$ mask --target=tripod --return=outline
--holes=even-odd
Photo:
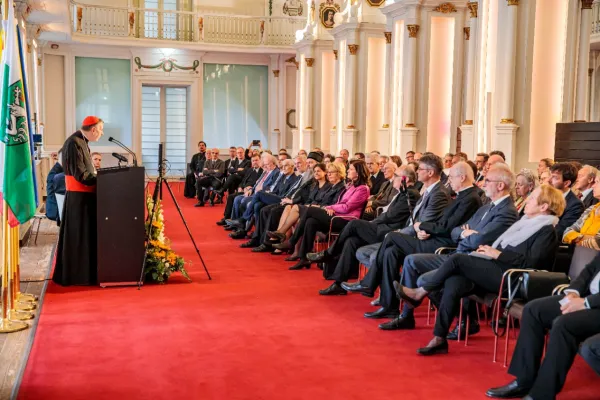
[[[159,174],[154,189],[152,198],[153,204],[152,210],[148,218],[150,221],[148,232],[146,239],[146,246],[144,255],[144,259],[138,284],[138,290],[141,289],[141,285],[143,284],[145,267],[150,241],[154,227],[153,224],[156,214],[158,199],[162,200],[163,184],[165,185],[174,203],[198,256],[210,281],[212,278],[201,255],[198,247],[189,228],[171,188],[168,182],[164,177],[164,161],[162,156],[163,152],[163,144],[159,143],[159,157],[158,172]]]

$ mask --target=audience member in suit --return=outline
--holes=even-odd
[[[358,269],[359,264],[355,255],[358,248],[365,245],[383,242],[387,233],[405,226],[410,214],[410,210],[415,207],[420,195],[413,187],[417,176],[411,167],[404,166],[397,169],[394,176],[393,184],[396,191],[400,190],[389,204],[378,217],[371,221],[361,220],[353,220],[348,223],[334,242],[327,250],[317,253],[310,253],[306,256],[310,261],[319,262],[335,263],[334,272],[330,278],[335,281],[327,288],[318,292],[322,295],[343,295],[348,292],[341,287],[341,283],[347,281]]]
[[[563,243],[590,248],[596,250],[600,250],[600,202],[587,208],[576,222],[565,230],[562,240]],[[600,178],[597,178],[591,189],[593,195],[596,199],[600,198]]]
[[[526,201],[529,196],[535,189],[537,180],[535,176],[531,170],[527,169],[522,169],[516,177],[515,192],[517,198],[515,204],[521,217],[523,214]]]
[[[482,174],[484,166],[485,166],[490,156],[486,153],[478,153],[476,156],[475,160],[475,164],[477,168],[477,172],[475,180],[476,185],[477,184],[484,179],[484,175]]]
[[[204,167],[204,163],[207,159],[206,154],[206,144],[203,140],[198,143],[198,153],[194,154],[191,160],[189,165],[190,171],[186,176],[186,181],[184,189],[184,196],[188,198],[194,198],[196,194],[196,184],[198,176],[201,174]]]
[[[339,157],[343,158],[342,159],[342,161],[346,169],[347,172],[349,168],[349,161],[350,163],[349,156],[349,151],[346,149],[341,149],[340,152]]]
[[[579,193],[578,197],[582,202],[585,210],[589,207],[598,203],[598,198],[595,197],[592,188],[596,180],[596,177],[599,176],[599,170],[589,165],[584,165],[578,172],[577,176],[577,180],[573,186],[575,190]]]
[[[377,153],[371,153],[366,159],[367,166],[369,171],[370,181],[371,185],[370,192],[373,195],[377,195],[381,187],[386,180],[384,173],[380,170],[379,161],[379,157]]]
[[[490,200],[486,195],[485,191],[481,188],[475,184],[475,182],[474,181],[473,185],[476,189],[476,191],[478,195],[481,199],[482,201],[482,205],[487,205],[490,201]],[[471,161],[467,161],[467,164],[472,168],[474,176],[476,176],[478,172],[477,168],[475,163]]]
[[[216,224],[222,226],[226,225],[225,221],[231,218],[232,211],[235,198],[243,195],[253,188],[263,172],[261,158],[259,155],[253,155],[251,161],[251,167],[245,170],[242,180],[237,187],[237,191],[228,196],[224,213],[224,217],[220,220]]]
[[[489,168],[497,163],[505,163],[505,159],[502,155],[498,154],[490,154],[490,155],[487,161],[484,166],[483,170],[480,172],[481,178],[477,183],[477,186],[482,187],[483,187],[485,177]]]
[[[346,171],[343,163],[339,162],[334,162],[325,167],[324,164],[316,164],[315,169],[319,170],[319,179],[315,176],[316,182],[312,185],[308,198],[300,197],[295,197],[292,203],[286,206],[280,218],[275,230],[268,231],[263,243],[271,246],[286,241],[291,232],[292,228],[308,211],[312,207],[322,207],[332,205],[337,203],[346,186]],[[296,261],[300,258],[294,254],[286,259],[286,261]],[[327,184],[322,181],[321,172],[327,175]],[[282,254],[281,250],[277,249],[272,254]]]
[[[362,219],[369,221],[374,219],[377,216],[378,208],[387,206],[398,192],[398,189],[394,187],[393,183],[394,179],[394,174],[398,168],[394,162],[387,162],[382,169],[382,173],[386,180],[381,187],[378,193],[370,196],[365,212]]]
[[[243,215],[247,205],[251,200],[253,195],[258,192],[271,187],[275,184],[280,175],[280,171],[277,167],[277,159],[271,154],[264,152],[261,156],[261,160],[263,167],[263,173],[258,179],[253,187],[245,191],[243,196],[237,196],[234,200],[231,216],[231,220],[239,218]],[[232,230],[235,228],[227,226],[226,230]],[[228,219],[226,223],[230,220]]]
[[[285,212],[287,206],[293,204],[302,204],[308,200],[311,194],[311,190],[316,186],[320,189],[322,189],[321,194],[328,189],[327,181],[325,171],[325,167],[321,166],[318,170],[323,173],[319,175],[320,184],[315,184],[319,181],[314,176],[314,169],[318,165],[316,160],[321,160],[322,156],[319,153],[311,152],[308,159],[304,156],[300,155],[296,157],[296,169],[297,173],[301,173],[299,182],[290,194],[277,203],[269,205],[261,209],[252,237],[249,241],[239,246],[243,248],[252,248],[252,252],[261,252],[272,251],[271,245],[274,244],[267,240],[267,231],[276,230],[281,217]]]
[[[492,202],[480,208],[464,225],[455,227],[452,231],[451,235],[456,244],[451,247],[457,247],[455,253],[466,254],[476,250],[483,245],[491,245],[506,230],[518,220],[518,213],[514,205],[511,195],[515,180],[514,175],[506,164],[496,164],[489,169],[484,186],[487,196]],[[426,277],[446,262],[451,255],[421,254],[413,254],[407,256],[404,261],[401,277],[403,285],[410,288],[417,288],[419,277]],[[391,321],[380,325],[381,329],[387,330],[404,329],[414,329],[415,323],[412,307],[405,301],[401,316]],[[475,307],[470,307],[470,326],[469,334],[473,334],[479,331],[479,327]],[[453,331],[455,336],[459,333]],[[456,340],[454,337],[448,339]],[[463,334],[466,329],[462,329]]]
[[[351,219],[360,218],[369,196],[369,178],[366,163],[361,160],[352,160],[350,164],[347,177],[351,181],[347,184],[346,189],[335,204],[323,207],[307,207],[305,212],[301,217],[291,238],[287,241],[273,246],[281,250],[292,249],[302,239],[298,254],[299,259],[298,263],[288,269],[297,270],[304,268],[310,268],[312,262],[306,258],[307,253],[312,251],[314,241],[318,231],[328,232],[331,227],[335,231],[340,231]]]
[[[593,368],[596,373],[600,375],[600,333],[595,335],[588,338],[582,343],[580,353],[589,365]]]
[[[572,191],[571,188],[576,180],[578,171],[572,163],[568,162],[560,162],[552,165],[550,171],[551,175],[550,180],[550,184],[555,188],[561,191],[566,201],[566,207],[556,228],[556,233],[559,238],[562,238],[565,230],[570,226],[576,222],[583,212],[584,210],[583,204]]]
[[[232,221],[229,225],[237,229],[230,236],[233,238],[245,238],[252,225],[254,220],[259,218],[261,209],[268,205],[275,205],[280,203],[283,199],[292,195],[300,184],[301,175],[296,175],[294,170],[295,166],[294,162],[290,159],[282,160],[281,171],[281,176],[275,186],[271,189],[264,190],[259,192],[254,195],[251,201],[248,205],[243,215],[238,219]],[[306,164],[304,160],[304,168],[306,171]]]
[[[554,227],[558,222],[558,216],[564,211],[565,202],[561,192],[548,185],[542,185],[533,192],[526,205],[525,216],[504,232],[491,246],[483,245],[476,252],[469,254],[452,254],[418,289],[408,288],[394,282],[398,297],[403,299],[414,307],[418,306],[429,293],[444,289],[434,328],[434,338],[424,347],[417,350],[418,354],[427,356],[448,353],[447,338],[453,319],[457,316],[461,299],[471,293],[476,289],[494,293],[498,292],[504,272],[511,268],[532,269],[553,264],[558,241]]]
[[[64,174],[64,170],[61,164],[57,161],[48,173],[46,185],[47,196],[46,203],[46,215],[49,220],[56,221],[60,226],[59,216],[59,212],[55,195],[55,193],[63,194],[66,192]],[[61,173],[63,177],[62,181],[63,183],[61,188],[57,187],[54,180],[55,176],[59,175]],[[61,152],[58,153],[60,159]],[[60,191],[62,188],[62,193]]]
[[[448,178],[457,197],[450,205],[445,208],[443,214],[437,222],[416,222],[413,226],[416,231],[415,235],[393,232],[387,235],[378,252],[375,264],[371,266],[367,275],[364,280],[356,284],[343,283],[342,287],[346,290],[372,294],[376,288],[380,286],[380,308],[373,312],[364,313],[366,318],[383,318],[390,317],[395,318],[399,313],[399,302],[395,295],[393,282],[399,280],[399,268],[404,262],[405,257],[410,254],[433,253],[440,247],[455,246],[456,242],[452,237],[452,232],[454,228],[467,222],[471,217],[481,206],[481,199],[477,194],[473,185],[474,178],[472,168],[465,162],[459,162],[451,168]]]
[[[225,174],[225,163],[219,159],[219,151],[217,148],[213,148],[210,152],[210,158],[204,162],[204,167],[201,174],[198,178],[196,185],[198,203],[194,206],[203,207],[206,200],[208,200],[208,189],[212,188],[216,190],[220,189],[222,184],[221,181]],[[211,206],[215,203],[212,196],[210,202]]]
[[[236,150],[236,158],[233,160],[226,160],[226,166],[227,178],[221,190],[218,191],[218,194],[222,196],[226,190],[230,195],[234,193],[242,180],[244,176],[245,171],[249,168],[251,163],[250,159],[246,159],[244,155],[244,148],[238,147]]]
[[[224,161],[225,165],[225,176],[228,176],[229,172],[229,167],[230,169],[231,164],[237,160],[236,150],[236,146],[230,146],[229,151],[229,157],[228,159]]]
[[[568,373],[579,350],[579,345],[583,342],[582,354],[591,355],[584,349],[587,342],[588,349],[591,343],[598,352],[598,335],[600,331],[600,255],[590,262],[577,278],[571,282],[563,295],[545,297],[528,302],[525,306],[520,324],[520,332],[508,372],[517,378],[505,386],[489,389],[485,395],[496,398],[513,398],[518,397],[530,400],[555,399],[562,389]],[[595,366],[598,372],[598,353],[596,353]],[[549,330],[549,339],[546,346],[545,336]],[[590,343],[585,341],[591,337]]]

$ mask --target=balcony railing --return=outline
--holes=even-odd
[[[592,6],[592,30],[591,35],[600,33],[600,4],[599,2],[595,2]]]
[[[300,17],[267,17],[211,14],[178,11],[89,5],[72,2],[73,32],[76,34],[96,36],[125,37],[193,42],[246,45],[286,46],[294,44],[296,31],[304,28],[307,19]]]

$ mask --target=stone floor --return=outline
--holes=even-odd
[[[21,292],[37,295],[43,300],[43,292],[45,288],[46,279],[49,275],[50,259],[53,255],[53,251],[58,237],[58,228],[55,222],[43,219],[41,223],[36,244],[35,240],[35,233],[38,223],[34,224],[33,234],[28,243],[24,243],[21,249]],[[25,365],[35,331],[36,319],[29,321],[30,328],[19,332],[8,334],[0,334],[0,400],[12,399],[14,388]],[[36,318],[39,316],[41,301],[35,311]]]

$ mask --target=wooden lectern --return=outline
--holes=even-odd
[[[145,248],[145,229],[144,225],[145,211],[145,176],[144,167],[119,167],[102,169],[98,171],[97,180],[97,227],[98,281],[101,287],[121,285],[137,285],[141,274]]]

